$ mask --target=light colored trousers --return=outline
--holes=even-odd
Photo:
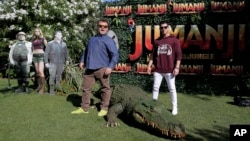
[[[171,100],[173,108],[177,108],[177,95],[175,83],[175,76],[171,73],[162,73],[154,72],[153,76],[154,80],[153,89],[153,99],[158,99],[159,91],[163,77],[164,77],[167,83],[168,89],[170,93],[171,97]]]

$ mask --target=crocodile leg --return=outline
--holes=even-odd
[[[107,121],[106,125],[107,127],[112,126],[110,127],[115,126],[119,126],[119,123],[117,121],[117,116],[123,112],[124,111],[123,107],[121,103],[116,103],[116,104],[109,108],[108,114],[107,117]]]

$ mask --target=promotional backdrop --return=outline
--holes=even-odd
[[[205,79],[209,77],[220,76],[241,76],[249,71],[248,59],[250,59],[249,54],[249,33],[248,1],[240,0],[233,1],[217,0],[212,1],[190,0],[156,0],[152,1],[144,0],[135,0],[131,1],[127,0],[118,0],[114,1],[102,1],[102,15],[110,20],[111,28],[118,35],[119,44],[120,60],[115,69],[114,81],[139,84],[145,83],[143,85],[150,86],[152,82],[152,76],[146,75],[146,69],[148,61],[148,55],[152,48],[152,44],[153,40],[159,37],[159,22],[163,20],[168,21],[171,26],[172,32],[180,41],[183,55],[180,71],[180,76],[176,79],[188,78],[184,76],[191,75],[198,79]]]

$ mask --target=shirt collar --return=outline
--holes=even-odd
[[[108,35],[106,34],[99,34],[95,35],[95,37],[102,37]]]

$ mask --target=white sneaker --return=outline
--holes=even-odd
[[[177,108],[173,108],[172,113],[172,115],[177,115],[178,111],[178,109]]]

